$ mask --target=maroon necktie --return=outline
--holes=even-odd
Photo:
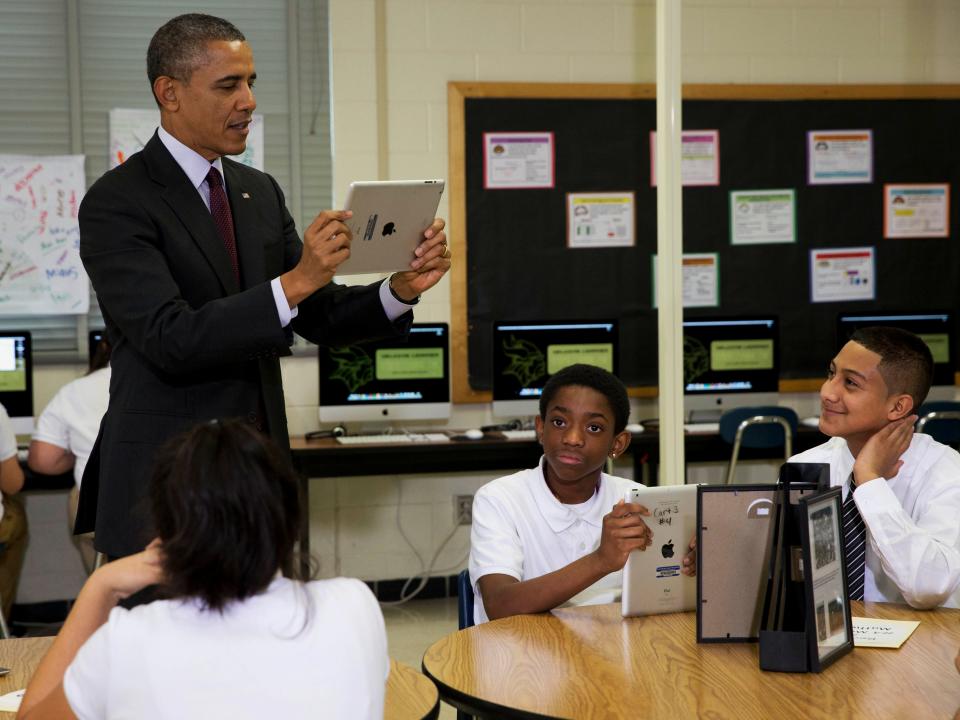
[[[217,228],[218,233],[230,257],[235,279],[239,282],[238,258],[232,216],[219,171],[212,165],[206,177],[210,192],[210,210]]]

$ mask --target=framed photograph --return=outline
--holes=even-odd
[[[837,487],[800,499],[803,570],[806,600],[807,635],[809,650],[809,670],[819,672],[853,648],[852,620],[846,582],[846,569],[842,528],[841,488]]]

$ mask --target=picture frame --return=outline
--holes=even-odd
[[[847,573],[842,521],[841,487],[836,487],[800,499],[803,577],[805,587],[809,670],[818,673],[853,649],[853,631],[847,581]]]

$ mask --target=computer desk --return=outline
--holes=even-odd
[[[302,508],[309,509],[309,479],[401,474],[490,471],[515,471],[536,466],[543,450],[535,440],[507,440],[501,435],[492,433],[480,440],[452,440],[445,442],[415,442],[354,445],[339,444],[332,438],[306,440],[303,436],[290,438],[293,463],[301,477],[300,491]],[[635,478],[653,486],[658,483],[659,432],[650,430],[633,436],[628,452],[632,455]],[[732,449],[717,433],[689,434],[685,436],[686,459],[688,463],[727,461]],[[800,426],[794,445],[794,451],[799,452],[824,442],[827,438],[817,430]],[[309,573],[309,513],[307,509],[301,528],[300,538],[301,572]],[[782,451],[742,449],[740,459],[775,459],[782,456]]]

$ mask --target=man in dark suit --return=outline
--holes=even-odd
[[[148,76],[161,113],[161,126],[143,150],[98,179],[80,205],[81,257],[97,293],[113,349],[109,407],[84,476],[76,531],[96,530],[96,548],[110,556],[124,556],[143,549],[147,541],[142,503],[157,446],[191,425],[214,418],[246,417],[285,447],[289,445],[278,356],[289,353],[291,329],[317,344],[347,343],[407,332],[419,294],[436,284],[451,265],[441,219],[428,229],[409,270],[370,286],[345,288],[331,282],[339,264],[349,257],[351,239],[343,211],[324,211],[308,226],[302,244],[275,179],[224,157],[243,152],[255,103],[252,86],[256,77],[252,52],[241,32],[226,20],[192,13],[174,18],[156,32],[147,53]]]

